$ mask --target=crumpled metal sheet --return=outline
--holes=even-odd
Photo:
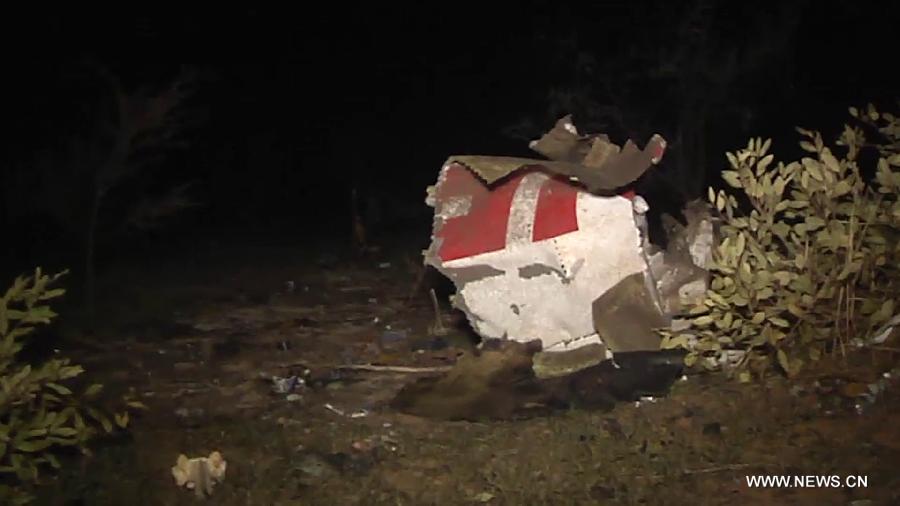
[[[649,261],[662,303],[663,310],[670,314],[676,314],[703,301],[709,282],[709,269],[712,265],[713,252],[718,241],[718,224],[713,212],[714,208],[704,201],[693,201],[688,203],[684,210],[686,224],[682,225],[673,217],[666,215],[662,216],[668,242],[667,250],[653,253]]]
[[[466,313],[474,329],[485,338],[505,338],[525,342],[539,338],[546,349],[565,349],[577,341],[579,346],[599,341],[593,318],[592,302],[629,275],[644,275],[647,265],[641,252],[641,237],[636,225],[631,196],[599,197],[538,170],[517,172],[491,190],[463,166],[452,164],[443,168],[432,199],[436,209],[433,241],[425,260],[454,281],[457,287],[455,304]]]
[[[545,161],[506,157],[451,156],[442,168],[436,185],[429,188],[426,202],[435,209],[432,243],[424,259],[453,281],[457,288],[454,305],[465,312],[474,330],[485,338],[509,339],[524,342],[540,339],[544,351],[568,351],[597,343],[607,352],[659,349],[659,338],[651,329],[666,325],[644,247],[647,241],[643,215],[648,203],[625,188],[661,160],[666,142],[657,134],[641,151],[629,140],[621,150],[604,135],[580,135],[566,116],[548,133],[531,144],[531,148],[553,160]]]
[[[491,185],[518,170],[537,168],[581,184],[591,193],[604,193],[621,188],[635,181],[647,170],[661,160],[666,148],[666,141],[658,134],[653,136],[642,151],[629,139],[622,148],[611,143],[606,135],[580,136],[571,122],[571,116],[566,116],[558,121],[555,127],[540,139],[532,142],[530,147],[551,160],[537,160],[525,158],[490,156],[451,156],[444,164],[460,164],[475,173],[487,184]]]
[[[662,313],[652,293],[648,288],[643,273],[635,273],[624,278],[618,283],[600,295],[592,304],[593,322],[598,335],[608,347],[616,352],[624,352],[654,350],[659,348],[660,339],[653,329],[668,327],[669,321]]]

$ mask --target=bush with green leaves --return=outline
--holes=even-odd
[[[710,288],[703,303],[692,309],[687,317],[691,327],[680,333],[665,332],[664,347],[688,347],[688,363],[714,368],[726,365],[745,382],[776,365],[791,377],[807,363],[818,359],[825,353],[846,353],[849,346],[870,335],[898,311],[896,298],[900,290],[900,202],[897,197],[900,192],[900,122],[894,115],[878,112],[871,104],[864,112],[850,108],[857,125],[846,125],[834,149],[826,145],[820,133],[800,128],[800,147],[810,155],[789,163],[777,162],[768,152],[772,141],[752,138],[745,149],[726,154],[731,168],[721,173],[730,190],[709,191],[709,200],[723,215],[722,240],[715,251]],[[864,148],[876,148],[878,157],[874,181],[867,180],[861,173],[860,154]]]
[[[35,333],[39,325],[47,325],[57,316],[47,302],[64,294],[64,288],[50,288],[64,273],[48,276],[36,269],[34,276],[18,277],[0,299],[0,504],[25,504],[31,500],[30,490],[39,483],[40,470],[45,467],[58,469],[62,466],[57,456],[59,451],[69,446],[87,452],[87,443],[102,431],[108,433],[115,429],[109,417],[95,405],[102,386],[98,384],[89,385],[80,395],[72,391],[72,380],[84,372],[83,368],[64,358],[54,358],[38,364],[25,363],[20,356],[28,337]],[[124,429],[129,421],[127,411],[113,416],[116,425]],[[141,407],[140,402],[131,402],[131,407]]]

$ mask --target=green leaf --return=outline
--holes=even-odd
[[[879,325],[886,321],[892,317],[894,312],[894,301],[891,299],[887,299],[889,300],[884,301],[880,308],[874,313],[869,317],[871,325]]]
[[[89,416],[97,422],[101,424],[105,432],[109,433],[112,432],[112,425],[108,417],[101,413],[93,407],[87,407],[86,411]]]
[[[728,319],[727,323],[725,318],[718,318],[714,320],[715,327],[720,330],[724,330],[728,328],[730,326],[732,319]],[[731,313],[726,313],[727,316]]]
[[[732,297],[731,301],[735,306],[739,307],[743,307],[748,305],[749,301],[744,297],[740,295],[734,295],[736,296]]]
[[[768,166],[774,159],[774,155],[770,154],[765,156],[757,162],[757,173],[761,173],[765,171]]]
[[[715,305],[721,308],[727,308],[729,304],[725,298],[721,295],[715,291],[711,291],[707,293],[708,299],[715,303]]]
[[[692,320],[692,324],[699,327],[709,326],[713,321],[713,317],[710,315],[705,315],[699,317]]]
[[[68,388],[62,385],[53,382],[49,382],[44,385],[59,394],[65,396],[71,395],[72,391]]]
[[[772,228],[773,233],[779,237],[783,238],[787,237],[790,231],[790,226],[784,223],[780,222],[774,224]]]
[[[48,439],[42,439],[44,440],[30,441],[22,441],[14,443],[13,446],[16,450],[23,452],[31,453],[43,451],[52,445],[51,441]]]
[[[845,265],[838,275],[837,280],[842,281],[846,279],[851,275],[857,273],[861,267],[861,262],[858,261],[845,264]]]
[[[31,323],[35,324],[37,323],[48,324],[58,315],[53,311],[51,310],[49,306],[36,306],[25,312],[25,317],[20,320],[24,323]]]
[[[59,427],[51,430],[51,434],[62,437],[71,437],[76,436],[79,432],[77,429],[69,427]]]
[[[108,418],[102,416],[99,420],[105,432],[110,433],[112,432],[113,428],[111,423]]]
[[[808,207],[809,205],[808,197],[803,193],[802,198],[798,199],[795,196],[795,200],[790,200],[788,205],[793,209],[802,209]]]
[[[102,384],[95,383],[91,385],[85,390],[84,395],[87,397],[94,397],[101,392],[103,388]]]
[[[777,352],[777,356],[778,362],[781,367],[784,371],[789,377],[793,375],[793,371],[792,371],[790,362],[786,354],[783,350],[779,349]]]
[[[77,437],[70,438],[56,437],[49,437],[48,440],[57,445],[64,446],[72,446],[79,445],[84,440]]]
[[[822,173],[820,164],[818,161],[811,158],[803,158],[802,163],[808,174],[814,179],[821,182],[824,178]]]
[[[809,350],[809,356],[812,361],[818,361],[821,357],[821,352],[818,348],[814,347],[810,347]]]
[[[738,172],[731,170],[722,171],[722,179],[733,188],[741,188],[742,184],[739,177]],[[714,193],[712,192],[712,188],[710,188],[710,202],[714,201]]]
[[[786,320],[782,318],[778,317],[772,317],[768,319],[772,324],[780,327],[785,328],[789,327],[789,322]]]
[[[12,301],[16,301],[20,300],[22,293],[28,284],[29,278],[21,277],[21,276],[16,278],[11,286],[7,290],[3,298],[7,303]]]
[[[678,334],[680,335],[666,337],[663,341],[661,348],[664,349],[687,348],[690,342],[690,335],[686,334]]]
[[[65,294],[66,290],[61,288],[55,289],[48,290],[39,296],[38,299],[42,301],[51,299],[59,297]]]
[[[880,116],[877,110],[874,106],[874,105],[870,103],[868,104],[867,105],[867,113],[870,120],[874,122],[879,120]]]
[[[808,216],[805,220],[806,230],[813,231],[817,229],[825,226],[825,221],[819,217],[813,216]]]
[[[689,315],[695,315],[704,314],[708,313],[709,309],[704,305],[699,305],[692,307],[689,311]]]
[[[892,155],[887,159],[889,165],[893,166],[900,167],[900,153],[896,153]]]
[[[792,277],[790,272],[786,271],[778,271],[773,274],[773,278],[776,279],[781,286],[786,286],[789,284]]]
[[[805,315],[805,311],[804,311],[797,305],[793,303],[788,303],[787,308],[788,312],[797,317],[802,317]]]
[[[826,149],[821,153],[821,158],[824,165],[827,169],[834,173],[840,173],[841,169],[838,161],[833,155],[830,150]]]
[[[726,152],[726,156],[732,168],[737,169],[739,166],[738,160],[736,156],[732,153],[730,152]]]
[[[684,363],[686,367],[693,367],[695,364],[698,358],[698,354],[694,352],[691,352],[686,355],[684,359]]]
[[[68,366],[60,368],[60,379],[69,379],[77,376],[83,373],[84,369],[79,365],[73,366]]]
[[[60,463],[56,456],[51,453],[45,453],[44,455],[47,460],[48,463],[55,469],[60,469],[61,467]]]
[[[734,250],[734,255],[739,258],[743,253],[745,248],[746,242],[746,236],[742,233],[738,234]]]
[[[149,407],[144,404],[143,402],[139,401],[130,401],[126,403],[127,406],[135,409],[144,410],[149,410]]]

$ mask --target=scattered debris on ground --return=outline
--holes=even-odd
[[[193,490],[196,496],[201,499],[212,495],[215,485],[224,481],[227,463],[218,451],[214,451],[207,457],[189,458],[183,454],[179,455],[176,464],[171,470],[173,476],[178,486]]]

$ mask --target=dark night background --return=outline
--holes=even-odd
[[[669,142],[663,160],[634,184],[650,205],[650,236],[661,247],[662,213],[675,214],[719,184],[727,153],[746,147],[749,138],[771,138],[776,161],[800,160],[798,126],[820,131],[829,145],[852,119],[847,109],[869,104],[898,115],[898,1],[597,0],[583,3],[550,2],[297,2],[276,8],[180,3],[6,7],[0,17],[5,63],[2,119],[6,124],[0,166],[0,504],[13,486],[41,485],[35,504],[195,504],[216,477],[195,458],[218,452],[228,460],[227,480],[216,488],[215,504],[900,504],[900,411],[900,332],[865,335],[877,319],[897,313],[890,276],[854,256],[871,248],[850,218],[850,248],[832,245],[826,259],[847,259],[839,283],[779,270],[753,286],[756,300],[789,273],[791,297],[739,311],[718,308],[702,316],[709,330],[674,338],[696,341],[697,364],[683,370],[681,350],[617,352],[648,349],[642,336],[659,320],[661,294],[683,306],[708,273],[676,255],[643,259],[665,271],[652,294],[630,274],[591,302],[580,285],[557,292],[571,297],[572,314],[587,307],[603,346],[583,347],[548,369],[565,375],[537,379],[535,343],[484,342],[469,322],[481,317],[451,303],[454,282],[423,262],[434,218],[425,196],[450,155],[537,156],[527,146],[569,113],[582,133],[606,133],[618,146],[631,139],[641,148],[657,132]],[[506,311],[502,297],[532,277],[558,275],[566,285],[582,263],[560,270],[546,262],[520,263],[516,284],[483,283],[475,295]],[[49,274],[70,270],[55,286],[67,293],[32,304],[39,286],[16,298],[13,280],[38,268]],[[866,487],[744,485],[741,478],[872,477]],[[575,329],[559,305],[515,320],[558,325],[555,343]],[[461,280],[500,273],[487,264],[456,271]],[[706,374],[712,351],[738,366]],[[507,307],[517,315],[534,307],[530,292]],[[119,429],[106,428],[92,406],[114,416]],[[616,351],[615,360],[583,362],[598,351]],[[47,317],[46,302],[59,317],[33,327],[31,317]],[[190,466],[193,494],[176,481]],[[862,173],[874,166],[870,153],[861,156]],[[744,372],[753,372],[753,383],[737,386]],[[638,257],[613,255],[626,268]],[[485,322],[502,331],[506,318]]]
[[[0,186],[0,272],[6,280],[37,265],[72,268],[74,277],[81,276],[87,196],[93,191],[90,176],[111,149],[99,126],[110,117],[110,91],[94,69],[102,67],[120,79],[122,90],[160,89],[183,70],[193,71],[192,92],[182,104],[181,143],[111,187],[100,202],[96,234],[98,274],[110,258],[148,255],[165,243],[190,247],[191,241],[244,236],[301,243],[331,237],[349,246],[351,239],[351,188],[358,188],[361,213],[375,242],[403,234],[424,248],[429,237],[430,211],[424,204],[425,187],[434,182],[443,161],[451,154],[530,155],[526,145],[568,111],[587,129],[607,131],[618,144],[630,136],[641,146],[653,132],[661,132],[672,145],[657,175],[640,184],[665,207],[700,194],[723,166],[724,152],[742,146],[750,136],[775,137],[774,149],[782,157],[795,156],[795,124],[835,134],[847,119],[846,107],[871,102],[893,108],[897,2],[696,2],[591,2],[590,7],[524,2],[497,12],[462,4],[336,6],[329,12],[315,12],[312,6],[275,9],[179,7],[175,10],[76,10],[8,18],[7,23],[28,36],[7,48],[22,52],[8,67],[5,118],[9,126]],[[135,203],[187,182],[189,196],[200,204],[163,219],[153,231],[134,230],[124,220]]]

